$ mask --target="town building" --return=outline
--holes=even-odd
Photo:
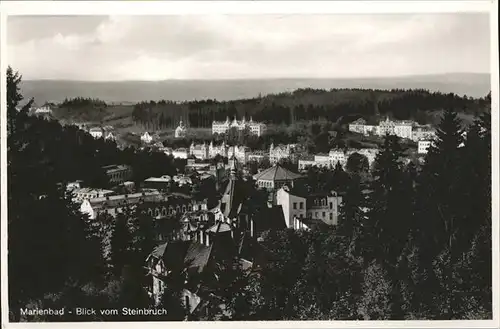
[[[175,215],[181,215],[192,210],[194,204],[200,202],[193,200],[190,196],[177,193],[172,193],[165,195],[158,191],[144,191],[139,193],[112,195],[99,198],[87,199],[83,201],[80,207],[81,212],[89,215],[89,219],[96,219],[99,215],[106,214],[115,217],[120,213],[122,213],[127,209],[133,210],[140,205],[143,211],[148,215],[155,218],[160,218]]]
[[[285,185],[294,186],[294,182],[302,178],[300,174],[295,173],[283,167],[279,164],[275,164],[275,165],[254,175],[253,177],[256,183],[259,188],[264,188],[268,190],[277,190]]]
[[[34,109],[34,113],[35,115],[39,115],[52,114],[52,110],[51,107],[46,105],[46,106],[39,107]]]
[[[306,171],[309,167],[313,167],[317,166],[314,155],[303,155],[298,161],[298,170],[301,171]]]
[[[186,126],[184,126],[182,119],[179,123],[179,126],[175,129],[174,136],[176,138],[185,138],[187,133],[187,129]]]
[[[77,181],[70,182],[66,184],[66,190],[68,191],[72,191],[76,189],[80,189],[83,182],[82,180],[75,180]]]
[[[360,118],[354,121],[349,124],[349,131],[354,132],[361,134],[365,134],[364,127],[366,124],[366,120],[362,119],[364,118]]]
[[[132,169],[130,166],[126,165],[109,165],[102,168],[105,172],[108,177],[110,183],[115,185],[120,184],[132,178]]]
[[[197,144],[197,145],[193,142],[190,147],[189,150],[189,155],[201,160],[205,160],[209,158],[209,146],[207,146],[205,142],[202,144]]]
[[[329,155],[331,166],[334,167],[339,162],[344,168],[347,163],[348,159],[352,154],[357,153],[365,156],[368,160],[369,166],[372,167],[375,161],[376,157],[378,153],[378,149],[374,148],[352,149],[340,149],[339,148],[330,150]]]
[[[250,161],[260,162],[264,161],[264,159],[268,158],[269,154],[268,152],[260,150],[254,150],[256,151],[251,151],[249,152],[247,157],[247,161],[252,162]]]
[[[148,144],[152,142],[153,140],[153,138],[151,134],[150,134],[146,131],[145,133],[144,131],[144,135],[143,133],[140,138],[142,142]]]
[[[229,148],[227,152],[227,157],[230,158],[234,156],[237,160],[239,162],[243,164],[247,163],[248,159],[248,155],[250,154],[250,149],[246,146],[241,145],[243,146],[234,146]]]
[[[146,189],[155,189],[159,191],[168,191],[171,185],[172,179],[169,175],[164,175],[160,177],[151,177],[143,181],[143,188]]]
[[[171,155],[175,158],[183,159],[187,159],[189,155],[189,150],[185,148],[179,148],[171,151]]]
[[[277,146],[274,145],[274,143],[271,143],[269,151],[269,159],[271,164],[275,164],[279,162],[280,160],[285,159],[291,159],[294,154],[295,146],[294,144],[289,144],[285,145],[281,144]]]
[[[116,195],[101,197],[99,198],[87,199],[83,201],[80,207],[80,211],[85,214],[88,214],[90,219],[95,219],[102,214],[107,214],[115,217],[118,213],[123,212],[126,207],[133,207],[140,203],[147,202],[159,202],[165,200],[158,191],[154,192],[148,192],[120,195]]]
[[[425,140],[432,140],[436,138],[436,130],[427,125],[428,126],[418,126],[413,130],[412,139],[415,143],[421,140],[427,141]]]
[[[92,137],[96,139],[98,139],[103,138],[104,134],[104,129],[101,127],[92,127],[94,128],[90,128],[89,132]]]
[[[343,199],[334,190],[327,194],[310,194],[298,191],[285,185],[276,192],[276,203],[281,206],[287,227],[294,229],[305,229],[309,228],[316,223],[322,223],[328,225],[338,225],[339,207]]]
[[[152,252],[146,260],[146,266],[149,270],[148,276],[152,279],[148,289],[154,304],[158,305],[161,301],[166,285],[170,277],[181,275],[187,287],[186,291],[181,295],[188,314],[192,314],[197,310],[204,307],[219,307],[222,303],[213,294],[203,293],[210,290],[211,282],[203,279],[213,277],[217,270],[218,264],[239,265],[246,271],[257,265],[262,264],[262,255],[264,250],[257,244],[260,234],[266,230],[286,228],[281,212],[277,212],[278,208],[270,208],[259,211],[250,208],[245,182],[237,173],[236,158],[230,159],[231,171],[226,187],[218,205],[212,209],[199,209],[183,216],[181,233],[176,238],[160,245]]]
[[[432,141],[431,141],[422,140],[418,141],[418,154],[427,154],[428,152],[428,150],[432,143]]]
[[[86,188],[76,188],[71,191],[73,196],[72,201],[78,203],[80,203],[87,199],[101,198],[104,197],[109,196],[114,194],[114,191],[102,189]]]
[[[193,183],[192,179],[190,177],[183,174],[181,174],[173,176],[173,181],[179,185],[180,186],[188,185],[192,185]]]
[[[413,139],[413,127],[415,123],[411,121],[393,121],[386,117],[386,119],[379,122],[378,126],[371,125],[367,125],[365,120],[361,118],[349,124],[349,131],[358,133],[366,135],[374,134],[382,137],[388,134],[391,135],[395,135],[401,138],[409,139]]]
[[[229,148],[224,141],[219,145],[216,145],[211,141],[209,145],[209,157],[212,158],[217,157],[215,156],[219,155],[223,157],[228,157],[228,148]]]
[[[315,155],[314,156],[314,161],[317,167],[328,168],[332,167],[332,163],[331,163],[329,154],[317,154]]]
[[[253,135],[260,136],[264,134],[266,130],[266,126],[264,123],[254,122],[250,116],[250,121],[246,121],[244,116],[240,122],[235,118],[231,122],[227,116],[226,121],[213,121],[212,126],[212,134],[226,134],[229,129],[234,128],[240,131],[243,130],[248,129],[249,133]]]

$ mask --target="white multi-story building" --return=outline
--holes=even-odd
[[[282,159],[289,159],[293,154],[296,145],[292,144],[282,145],[282,144],[275,147],[273,142],[270,146],[269,155],[269,159],[271,164],[273,164],[277,163]]]
[[[408,139],[412,139],[412,131],[413,125],[414,123],[410,121],[396,121],[394,127],[394,134],[399,137],[401,138]]]
[[[301,171],[307,170],[309,167],[313,167],[317,166],[315,159],[313,155],[304,156],[298,160],[298,170]]]
[[[401,138],[409,139],[413,139],[413,127],[415,123],[411,121],[393,121],[386,117],[386,120],[380,121],[378,126],[371,125],[367,125],[365,119],[359,119],[349,124],[349,131],[350,131],[366,135],[374,134],[380,136],[391,135],[395,135]]]
[[[365,148],[363,149],[350,149],[346,150],[342,149],[334,149],[330,150],[329,155],[330,162],[332,167],[335,167],[338,162],[344,167],[347,163],[348,158],[354,153],[358,153],[365,156],[368,160],[369,166],[372,167],[378,153],[378,149],[372,148]]]
[[[182,119],[179,123],[179,126],[175,129],[174,136],[176,138],[183,138],[185,137],[187,132],[187,128],[184,125]]]
[[[104,129],[101,127],[94,127],[89,130],[90,135],[96,139],[99,139],[103,137],[105,132],[104,133]]]
[[[35,114],[48,114],[52,113],[52,111],[50,107],[48,106],[41,106],[43,107],[36,108],[34,111]]]
[[[72,194],[73,196],[72,201],[77,203],[81,203],[85,200],[90,199],[100,198],[114,194],[114,192],[110,190],[99,189],[87,188],[77,188],[72,190]]]
[[[153,138],[148,132],[145,132],[140,138],[142,142],[148,144],[152,142]]]
[[[209,157],[212,158],[217,157],[215,156],[219,155],[223,157],[228,157],[228,147],[224,141],[221,144],[217,146],[212,143],[214,142],[210,142],[209,147]]]
[[[241,146],[234,146],[229,148],[227,153],[227,157],[230,158],[234,156],[237,160],[239,162],[243,164],[247,163],[248,159],[248,155],[250,154],[250,149],[243,145]]]
[[[171,154],[174,158],[187,159],[189,155],[189,150],[185,148],[179,148],[171,151]]]
[[[420,141],[421,140],[432,140],[436,138],[436,130],[428,126],[417,126],[413,131],[412,136],[412,140],[416,142]]]
[[[315,155],[314,156],[314,161],[316,166],[326,168],[330,168],[332,165],[332,161],[331,163],[329,154],[317,154]]]
[[[269,154],[266,152],[261,150],[257,150],[257,151],[250,152],[247,157],[247,160],[250,161],[262,162],[265,158],[267,158]]]
[[[427,154],[428,152],[429,147],[432,145],[432,141],[428,140],[421,140],[419,141],[418,142],[418,154]]]
[[[206,145],[206,143],[200,144],[195,145],[194,142],[193,142],[190,147],[189,151],[190,155],[191,155],[199,159],[204,160],[209,158],[209,146]]]
[[[342,198],[334,190],[327,194],[318,194],[306,196],[301,196],[293,194],[288,186],[284,186],[278,190],[276,196],[276,204],[281,205],[287,227],[294,229],[300,229],[308,226],[307,222],[313,220],[322,222],[328,225],[337,225],[339,213],[339,206],[342,202]]]
[[[354,121],[349,124],[349,131],[358,133],[362,134],[366,133],[364,131],[364,127],[366,124],[366,120],[360,118]]]
[[[266,125],[258,122],[254,122],[252,118],[250,118],[250,121],[246,121],[245,117],[239,122],[235,117],[233,121],[228,120],[230,119],[227,116],[226,121],[213,121],[212,126],[212,134],[225,134],[229,129],[234,128],[241,130],[248,128],[250,133],[253,135],[260,136],[264,134],[266,130]]]
[[[343,149],[331,149],[329,153],[330,163],[331,161],[332,166],[335,166],[339,161],[341,165],[344,166],[346,165],[349,154]]]

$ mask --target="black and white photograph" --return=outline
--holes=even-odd
[[[256,327],[277,322],[315,321],[335,325],[336,321],[372,321],[375,326],[394,321],[460,320],[477,320],[485,327],[498,327],[498,199],[498,1],[478,1],[456,10],[453,4],[405,4],[361,7],[325,6],[295,1],[295,13],[284,4],[258,2],[190,3],[198,10],[166,11],[182,3],[116,1],[114,5],[79,3],[56,12],[58,2],[20,2],[2,3],[1,183],[2,187],[2,326],[22,322],[169,322],[258,321]],[[233,10],[239,4],[253,11]]]

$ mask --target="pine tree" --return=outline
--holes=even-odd
[[[429,149],[421,175],[417,197],[418,201],[418,215],[420,226],[421,246],[427,248],[431,258],[440,253],[445,244],[451,250],[456,228],[455,222],[458,216],[457,202],[459,198],[458,191],[460,155],[459,148],[463,141],[461,123],[456,113],[451,110],[446,110],[439,125],[435,142]]]
[[[120,276],[125,266],[129,262],[131,254],[131,244],[132,238],[129,230],[128,221],[128,217],[122,213],[121,213],[116,216],[114,225],[110,239],[110,257],[112,272],[115,276]]]
[[[369,258],[374,257],[387,264],[394,265],[395,260],[399,256],[408,236],[408,231],[412,221],[412,196],[410,193],[412,187],[406,174],[402,159],[403,150],[400,144],[398,136],[386,136],[384,143],[376,158],[375,169],[373,174],[374,180],[372,184],[372,192],[370,195],[370,210],[368,215],[369,219],[367,224],[364,228],[364,234],[370,238],[370,246],[374,253]]]

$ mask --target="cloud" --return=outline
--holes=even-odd
[[[285,77],[361,77],[450,72],[489,72],[489,25],[486,14],[427,14],[423,15],[253,15],[127,16],[58,18],[54,17],[18,18],[8,22],[8,49],[9,63],[23,74],[26,79],[134,80],[246,78]],[[36,28],[30,27],[30,20],[35,21]]]

